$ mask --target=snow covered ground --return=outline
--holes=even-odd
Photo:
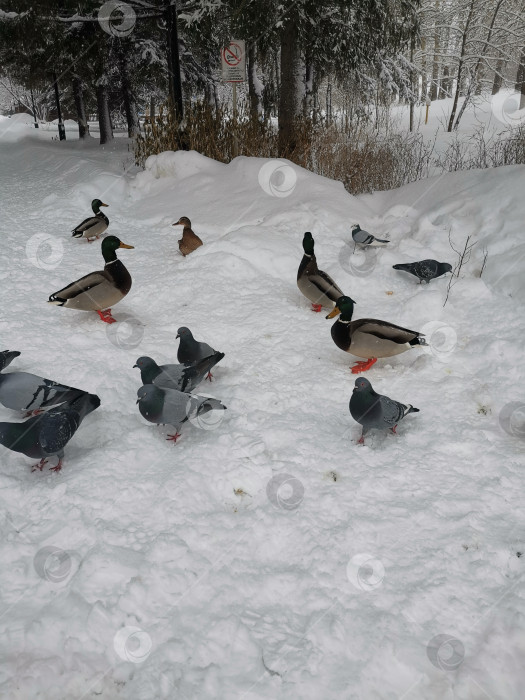
[[[98,145],[5,139],[0,145],[2,348],[23,352],[7,371],[26,370],[99,394],[103,405],[84,422],[68,447],[62,473],[31,472],[29,459],[0,447],[1,542],[0,695],[11,700],[149,699],[426,699],[517,700],[523,697],[525,528],[522,489],[524,462],[524,274],[525,166],[450,174],[388,192],[353,198],[338,184],[286,163],[242,157],[225,166],[193,153],[162,154],[137,173],[123,139],[102,150]],[[355,378],[348,369],[353,359],[334,346],[325,314],[314,314],[295,284],[305,230],[313,231],[318,262],[356,302],[356,315],[380,318],[426,332],[431,346],[378,362],[367,375],[376,390],[422,409],[399,425],[398,436],[374,433],[359,447],[360,430],[347,409]],[[183,324],[226,355],[200,393],[211,392],[229,408],[208,430],[187,423],[176,446],[164,439],[169,430],[144,422],[135,405],[140,373],[132,366],[141,354],[161,362],[176,362],[176,329]],[[134,279],[130,294],[112,311],[119,322],[107,327],[95,314],[48,306],[48,295],[103,264],[99,246],[70,238],[70,230],[89,214],[94,197],[109,203],[110,232],[136,248],[118,253]],[[469,234],[474,247],[444,307],[448,278],[423,285],[391,268],[394,263],[433,257],[456,264],[448,236],[459,250]],[[351,251],[350,223],[392,240],[375,258]],[[205,244],[188,258],[180,257],[173,221],[186,214]],[[18,420],[14,413],[0,406],[0,420]]]

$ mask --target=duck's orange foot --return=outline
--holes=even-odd
[[[111,313],[111,309],[107,309],[103,311],[97,310],[97,312],[101,320],[105,322],[110,324],[116,322],[116,319],[113,318]]]
[[[369,369],[370,369],[377,360],[377,358],[372,358],[365,361],[357,361],[351,369],[351,372],[355,374],[367,371]]]
[[[312,303],[312,311],[317,312],[321,312],[323,307],[322,306],[321,304],[316,304]]]
[[[60,457],[58,464],[54,467],[50,467],[50,471],[56,472],[60,472],[62,468],[62,460]]]
[[[173,435],[168,435],[168,437],[166,438],[168,441],[172,441],[176,443],[177,439],[182,436],[177,431],[175,431],[177,432]]]
[[[31,471],[34,472],[38,469],[41,472],[44,466],[47,462],[47,459],[43,458],[42,458],[39,463],[33,466]]]

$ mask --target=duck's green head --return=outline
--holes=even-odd
[[[102,254],[106,262],[110,262],[116,260],[116,250],[120,248],[131,249],[135,247],[122,242],[118,237],[114,236],[109,236],[102,240],[101,248]]]
[[[311,232],[305,232],[303,239],[303,244],[302,242],[304,253],[307,255],[314,255],[314,240]]]
[[[331,319],[340,314],[341,314],[340,320],[345,321],[351,321],[353,313],[355,303],[351,298],[346,296],[342,296],[337,300],[335,308],[326,316],[327,319]]]
[[[99,213],[100,209],[101,206],[106,207],[110,205],[103,203],[100,199],[96,199],[94,200],[93,200],[91,205],[92,209],[95,214]]]

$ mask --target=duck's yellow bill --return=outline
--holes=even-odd
[[[341,313],[338,307],[336,307],[324,318],[329,319],[333,318]]]
[[[119,246],[119,248],[132,249],[134,249],[134,246],[126,244],[122,242],[121,242]]]

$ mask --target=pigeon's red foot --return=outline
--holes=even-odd
[[[177,439],[182,436],[177,431],[175,431],[177,432],[173,435],[168,435],[168,437],[166,438],[168,441],[172,441],[176,443]]]
[[[364,445],[364,437],[362,434],[360,438],[357,442],[357,444],[361,444]]]
[[[397,423],[392,429],[391,427],[391,432],[396,435],[397,435],[396,429],[397,427]]]
[[[322,310],[322,305],[320,304],[316,304],[312,303],[312,311],[317,312],[321,312]]]
[[[371,358],[365,361],[357,361],[351,369],[351,372],[354,374],[364,372],[371,368],[378,358]]]
[[[110,324],[116,322],[116,319],[113,318],[111,313],[111,309],[107,309],[103,311],[97,309],[97,312],[102,321],[103,321]]]
[[[207,379],[211,382],[213,378],[213,376],[211,372],[208,372],[207,377],[206,375],[206,379]]]
[[[36,409],[32,411],[27,411],[23,418],[25,418],[38,415],[44,412],[43,409]]]
[[[50,467],[50,471],[56,472],[60,472],[62,468],[62,460],[60,457],[58,464],[54,467]]]
[[[44,466],[47,462],[47,459],[43,458],[42,458],[39,463],[33,466],[31,471],[34,472],[38,469],[41,472]]]

